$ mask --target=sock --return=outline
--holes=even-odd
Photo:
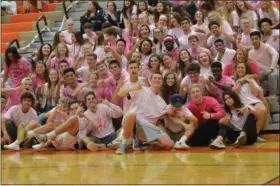
[[[188,138],[187,136],[183,135],[179,141],[184,142],[186,142]]]
[[[40,144],[35,144],[37,145],[33,145],[32,148],[37,149],[41,149],[42,147],[42,145]]]
[[[36,136],[35,135],[33,131],[28,131],[27,134],[27,136],[32,137]]]
[[[56,135],[55,131],[53,131],[46,134],[46,135],[48,139],[52,139],[56,137]]]

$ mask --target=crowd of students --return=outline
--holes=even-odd
[[[160,1],[154,0],[142,1],[125,0],[121,11],[117,10],[115,2],[108,0],[106,11],[101,8],[97,1],[89,1],[87,11],[81,18],[81,31],[73,31],[73,20],[66,20],[67,30],[55,33],[53,44],[44,44],[27,59],[19,55],[16,47],[11,47],[6,50],[1,82],[1,143],[4,149],[18,150],[22,147],[40,149],[52,146],[60,150],[81,149],[85,148],[92,150],[117,149],[116,153],[123,154],[131,147],[136,151],[147,147],[166,149],[188,149],[193,146],[209,146],[213,148],[224,149],[226,144],[231,143],[237,148],[243,145],[250,145],[257,141],[259,133],[271,117],[267,96],[276,103],[279,85],[279,10],[275,8],[275,2],[266,0],[208,1]]]

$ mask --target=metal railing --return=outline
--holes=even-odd
[[[45,26],[48,26],[47,20],[44,14],[43,16],[42,14],[41,18],[40,16],[36,22],[36,26],[38,34],[41,44],[44,44],[43,37],[42,39],[42,34],[39,28],[39,24],[42,19],[44,20]]]
[[[14,39],[14,40],[10,42],[7,48],[11,47],[15,42],[18,49],[20,48],[20,44],[18,40],[16,39]]]
[[[63,6],[63,8],[66,19],[69,19],[68,10],[69,12],[69,8],[70,7],[66,8],[66,0],[63,0],[63,4],[62,2]],[[73,0],[69,0],[71,4],[73,1]]]

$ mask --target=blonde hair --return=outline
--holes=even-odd
[[[24,84],[26,82],[30,82],[32,85],[32,79],[30,77],[26,77],[22,79],[21,84]]]
[[[189,90],[191,91],[192,89],[197,88],[199,88],[202,92],[201,87],[201,85],[197,83],[195,83],[191,85]]]
[[[69,106],[69,102],[70,102],[68,98],[66,97],[61,97],[58,102],[59,105]]]
[[[260,1],[264,1],[268,3],[268,8],[267,6],[269,16],[272,17],[274,17],[274,14],[272,2],[269,0],[270,1],[266,0],[262,0]],[[262,7],[259,8],[263,11],[264,11],[262,8]]]
[[[230,1],[234,4],[233,5],[232,9],[229,9],[227,5],[227,0],[224,4],[223,12],[224,18],[232,27],[233,23],[233,18],[232,13],[235,9],[236,3],[235,1]]]
[[[210,53],[209,55],[209,53],[205,51],[200,51],[202,52],[199,52],[197,60],[201,66],[202,64],[200,61],[200,54],[202,53],[206,53],[209,59],[209,65],[211,66],[213,62],[213,58],[212,57]]]
[[[216,11],[212,11],[208,14],[208,18],[211,14],[215,16],[217,20],[215,21],[217,22],[221,25],[219,26],[222,26],[223,20],[223,19],[220,14]]]

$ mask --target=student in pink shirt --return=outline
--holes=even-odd
[[[47,66],[50,68],[58,68],[59,64],[60,61],[65,60],[66,60],[71,68],[73,65],[73,58],[69,56],[69,50],[66,44],[60,43],[57,47],[55,51],[56,53],[55,57],[51,60],[49,65]]]
[[[49,72],[47,68],[46,64],[41,61],[37,61],[36,63],[36,67],[35,74],[34,73],[31,77],[32,83],[32,87],[35,92],[36,97],[39,98],[40,95],[43,91],[44,93],[44,85],[47,81],[48,80]]]
[[[19,146],[23,141],[24,140],[22,135],[17,135],[18,132],[21,133],[25,130],[30,130],[39,127],[38,122],[38,117],[36,112],[32,107],[35,101],[34,97],[30,92],[26,92],[21,95],[20,100],[21,100],[21,104],[12,106],[2,117],[2,125],[3,137],[7,139],[7,141],[14,141],[12,144],[8,145],[4,145],[4,148],[14,150],[19,150]]]
[[[223,71],[223,75],[225,75],[231,77],[233,76],[234,77],[236,72],[235,71],[236,68],[235,68],[238,63],[243,62],[247,63],[250,69],[251,74],[249,75],[251,76],[256,80],[258,81],[260,77],[260,71],[259,67],[254,60],[251,59],[253,58],[249,58],[248,53],[248,51],[244,48],[240,48],[236,50],[236,55],[235,53],[234,59],[226,64]]]
[[[92,53],[86,56],[87,66],[83,66],[77,69],[76,73],[78,77],[78,79],[82,82],[86,82],[89,78],[89,74],[94,72],[96,71],[97,55],[94,53]]]
[[[199,43],[199,37],[195,35],[190,35],[188,39],[188,42],[190,46],[187,48],[189,48],[188,50],[191,56],[194,60],[197,60],[200,52],[206,52],[210,54],[211,54],[210,50],[209,50],[206,48],[200,46]]]
[[[167,34],[164,38],[164,43],[163,41],[164,46],[163,53],[168,53],[172,55],[172,59],[173,58],[175,63],[177,64],[177,63],[179,59],[179,49],[178,45],[179,45],[176,40],[174,36],[168,35]]]
[[[165,74],[169,72],[170,71],[171,71],[175,72],[177,77],[176,78],[180,81],[182,79],[182,75],[180,69],[178,67],[178,62],[174,60],[173,56],[171,55],[173,54],[168,53],[164,53],[162,56],[162,66],[160,70],[162,75],[165,76]]]
[[[160,66],[162,62],[161,58],[159,58],[161,57],[155,54],[153,54],[150,58],[148,63],[147,66],[143,66],[140,71],[139,74],[139,76],[144,78],[145,85],[148,86],[150,85],[149,80],[153,73],[160,72]]]
[[[137,125],[137,130],[135,136],[135,140],[138,140],[140,144],[142,140],[143,141],[150,142],[155,140],[159,142],[159,146],[164,149],[169,149],[173,147],[173,142],[166,133],[161,130],[158,126],[156,126],[159,120],[165,113],[166,104],[159,94],[163,81],[162,74],[154,73],[151,78],[151,87],[142,87],[139,83],[127,89],[126,92],[119,92],[119,96],[125,97],[129,94],[131,98],[136,100],[132,104],[131,109],[124,115],[123,124],[123,140],[121,141],[119,149],[115,152],[118,154],[123,154],[127,152],[127,147],[129,138],[133,135],[133,130],[135,125]],[[149,106],[153,104],[153,107]],[[137,144],[134,145],[137,147]]]
[[[79,32],[75,32],[71,34],[71,38],[72,42],[70,43],[72,43],[69,47],[69,56],[73,58],[71,59],[74,59],[83,54],[83,47],[82,47],[85,42],[83,38],[81,33]]]
[[[208,53],[203,51],[201,52],[200,52],[198,57],[198,61],[200,65],[200,75],[206,78],[212,75],[211,68],[211,64],[213,63],[213,59],[210,53]]]
[[[226,90],[231,90],[235,84],[233,80],[230,77],[222,75],[222,64],[219,62],[215,62],[211,64],[211,69],[213,76],[209,77],[209,81],[212,82],[208,84],[209,89],[212,89],[216,91],[216,95],[215,97],[220,104],[223,104],[223,92]]]
[[[220,119],[219,124],[220,124],[220,128],[218,136],[210,145],[210,148],[215,149],[225,149],[224,139],[227,137],[231,142],[235,148],[239,148],[242,145],[252,145],[257,140],[256,119],[255,120],[256,110],[252,106],[248,105],[243,105],[238,95],[231,91],[228,91],[223,94],[223,99],[225,103],[226,114],[224,118]]]
[[[16,87],[20,85],[23,78],[29,76],[31,71],[31,65],[25,58],[20,56],[16,48],[17,47],[8,47],[5,53],[5,63],[3,63],[4,73],[1,88],[5,87],[5,84],[9,76],[11,80],[11,87]]]
[[[198,120],[198,126],[192,136],[188,139],[187,144],[191,146],[205,146],[210,144],[211,140],[216,138],[218,134],[219,128],[219,126],[218,121],[222,118],[223,118],[225,114],[223,109],[216,99],[211,97],[206,96],[202,96],[202,92],[200,88],[200,85],[196,84],[193,84],[190,89],[190,93],[192,98],[191,102],[187,104],[187,107]]]

